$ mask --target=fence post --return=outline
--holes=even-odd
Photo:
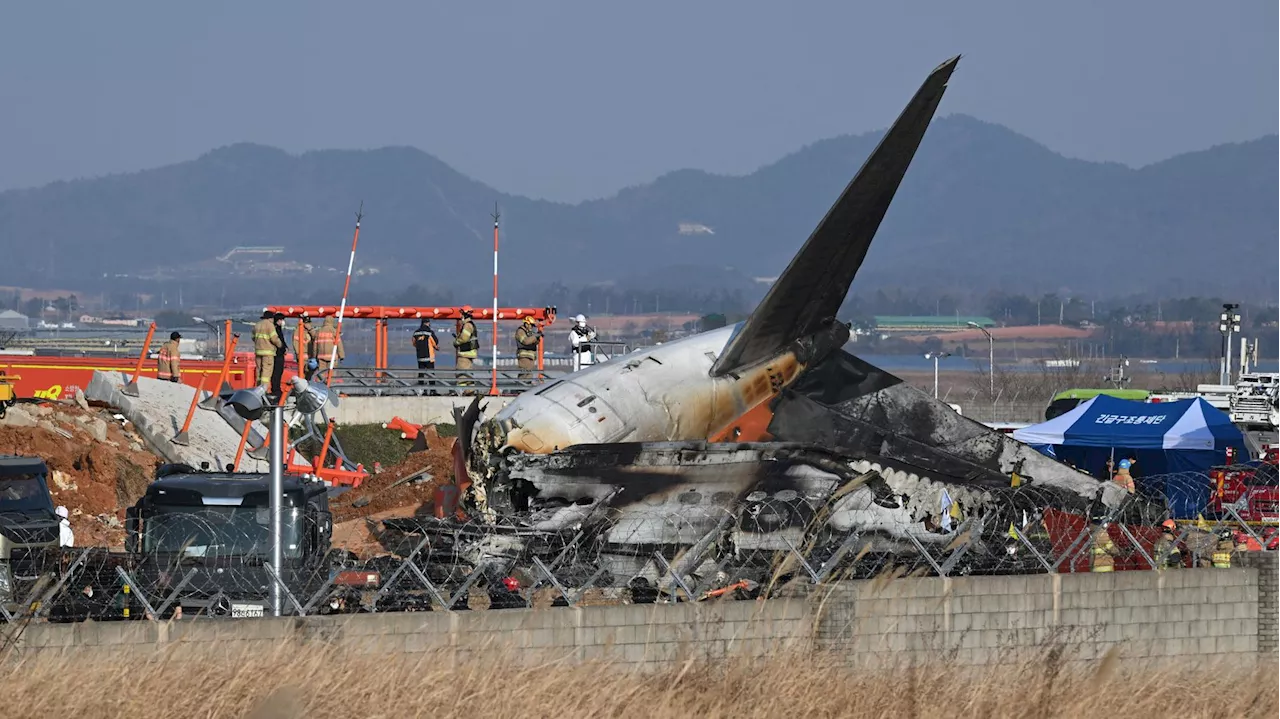
[[[220,394],[232,392],[234,388],[228,382],[229,369],[238,341],[239,333],[233,334],[229,333],[224,348],[224,360],[220,372],[216,388],[208,398],[198,405],[203,409],[217,411],[222,405]],[[230,328],[230,321],[228,321],[228,328]]]
[[[139,356],[132,379],[128,382],[122,390],[122,394],[132,397],[138,397],[139,395],[137,382],[141,374],[143,365],[149,351],[149,347],[155,332],[156,325],[153,321],[149,327],[143,346],[140,352]]]
[[[183,425],[181,429],[171,441],[182,446],[189,446],[189,429],[193,419],[195,411],[208,376],[202,374],[190,405]]]
[[[252,429],[252,422],[245,420],[241,436],[236,453],[232,469],[233,473],[238,471],[241,461],[243,457],[248,437]]]

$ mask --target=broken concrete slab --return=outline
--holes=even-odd
[[[184,384],[159,381],[144,377],[139,379],[137,398],[127,396],[121,391],[126,381],[120,372],[95,372],[84,395],[90,401],[99,401],[116,408],[132,423],[154,451],[168,462],[181,462],[197,467],[203,462],[209,462],[212,467],[221,467],[233,463],[244,421],[229,410],[225,413],[196,412],[189,430],[190,444],[182,447],[170,441],[178,434],[190,406],[195,389]],[[266,472],[269,468],[267,463],[249,457],[247,451],[239,466],[241,471]],[[265,436],[256,427],[251,430],[247,446],[254,447],[264,442]]]

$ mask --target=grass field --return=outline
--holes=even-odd
[[[1148,717],[1190,719],[1202,717],[1275,717],[1280,711],[1276,664],[1253,667],[1240,663],[1215,670],[1174,665],[1155,669],[1129,669],[1117,653],[1088,664],[1063,663],[1053,651],[1041,652],[1036,660],[995,668],[965,669],[942,663],[871,671],[845,667],[831,660],[783,655],[756,662],[733,661],[710,665],[691,660],[670,670],[643,673],[605,664],[575,664],[553,656],[537,663],[488,658],[455,661],[441,654],[360,655],[337,647],[285,645],[241,655],[212,646],[206,657],[178,661],[141,648],[104,656],[20,660],[6,667],[4,716],[125,718],[162,717],[346,718],[355,717],[697,717],[701,719],[767,717]]]

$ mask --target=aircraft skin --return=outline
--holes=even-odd
[[[959,57],[948,60],[932,72],[746,322],[642,350],[572,374],[518,397],[477,429],[475,446],[482,460],[493,452],[549,453],[578,444],[691,440],[750,441],[764,438],[735,426],[753,411],[758,411],[803,372],[848,341],[848,327],[834,318],[930,122]]]

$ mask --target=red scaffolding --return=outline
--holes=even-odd
[[[428,306],[346,306],[342,319],[375,319],[375,369],[386,369],[390,354],[388,324],[389,320],[461,320],[463,306],[442,307]],[[497,320],[502,321],[522,321],[527,317],[533,317],[540,329],[554,323],[556,316],[556,307],[516,307],[497,309]],[[336,317],[339,311],[339,306],[268,306],[263,310],[282,314],[289,318],[300,318],[305,316],[313,318]],[[476,307],[472,309],[473,320],[493,320],[493,308]],[[544,348],[541,340],[538,349],[537,369],[544,370]]]

